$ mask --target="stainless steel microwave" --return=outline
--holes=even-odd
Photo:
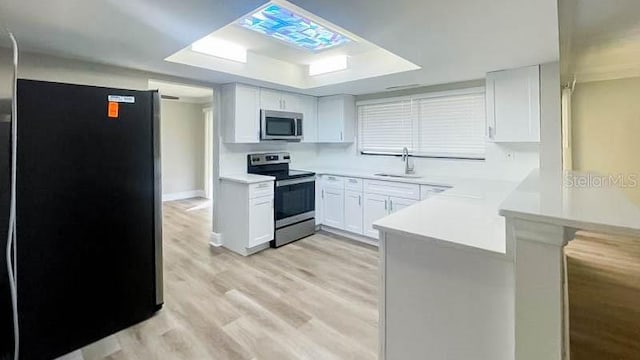
[[[261,110],[261,130],[260,134],[261,140],[274,140],[301,141],[303,138],[303,114],[290,112],[267,110]]]

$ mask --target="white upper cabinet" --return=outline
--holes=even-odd
[[[223,85],[221,91],[221,114],[222,132],[224,141],[230,143],[256,143],[260,141],[259,129],[260,107],[260,92],[258,88],[241,84],[232,83]]]
[[[311,96],[301,95],[299,96],[300,106],[300,111],[303,115],[303,142],[314,143],[318,141],[318,124],[317,120],[318,104],[318,98]]]
[[[282,97],[282,93],[278,91],[264,88],[260,88],[260,109],[267,110],[277,110],[279,111],[284,110]]]
[[[317,142],[317,99],[316,97],[273,90],[272,89],[260,88],[260,108],[266,110],[289,111],[303,114],[303,142]]]
[[[487,133],[489,141],[498,142],[540,142],[540,82],[539,65],[527,67],[488,73],[486,81],[486,100],[487,122],[488,126]]]
[[[329,143],[339,143],[343,142],[348,143],[354,142],[355,132],[355,123],[356,113],[354,96],[350,95],[338,95],[332,96],[322,97],[318,99],[318,133],[317,131],[318,142]]]

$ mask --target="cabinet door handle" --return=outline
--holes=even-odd
[[[340,135],[340,141],[343,141],[343,133],[341,130]]]
[[[361,195],[358,196],[359,200],[359,206],[363,205],[361,203]]]
[[[490,139],[494,139],[495,131],[493,126],[489,126],[488,129],[489,137]]]
[[[389,200],[390,206],[390,211],[393,211],[393,204],[392,200]]]
[[[321,198],[324,199],[324,188],[321,193]]]
[[[385,208],[385,210],[388,210],[387,200],[384,200]]]

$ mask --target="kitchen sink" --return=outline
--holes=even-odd
[[[422,178],[422,176],[421,175],[413,174],[393,173],[376,173],[375,176],[391,177],[398,178],[411,178],[415,179]]]

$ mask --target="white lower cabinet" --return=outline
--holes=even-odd
[[[412,199],[408,199],[395,197],[389,197],[389,212],[390,214],[401,210],[414,204],[418,202],[418,201]]]
[[[273,195],[269,195],[256,198],[250,200],[249,211],[249,219],[252,219],[249,223],[249,246],[250,248],[267,242],[273,239],[274,229],[273,213],[274,209],[274,202]]]
[[[344,190],[335,188],[325,187],[323,190],[323,224],[339,229],[344,229],[345,219],[344,204],[345,206]]]
[[[250,184],[240,181],[222,178],[220,182],[220,194],[217,200],[220,208],[218,232],[221,236],[223,247],[245,256],[249,255],[268,247],[269,243],[274,237],[274,181],[270,180]]]
[[[325,226],[372,238],[379,239],[378,230],[373,229],[373,223],[384,217],[414,204],[420,200],[420,186],[416,184],[378,180],[369,180],[331,175],[322,175],[320,183],[322,184],[321,195],[317,208],[322,217],[321,224]]]
[[[378,230],[374,229],[372,225],[376,221],[388,215],[388,196],[376,194],[365,194],[364,195],[364,235],[371,237],[378,238]]]
[[[363,233],[363,193],[356,191],[352,191],[346,190],[344,199],[345,203],[344,230],[362,235]]]

